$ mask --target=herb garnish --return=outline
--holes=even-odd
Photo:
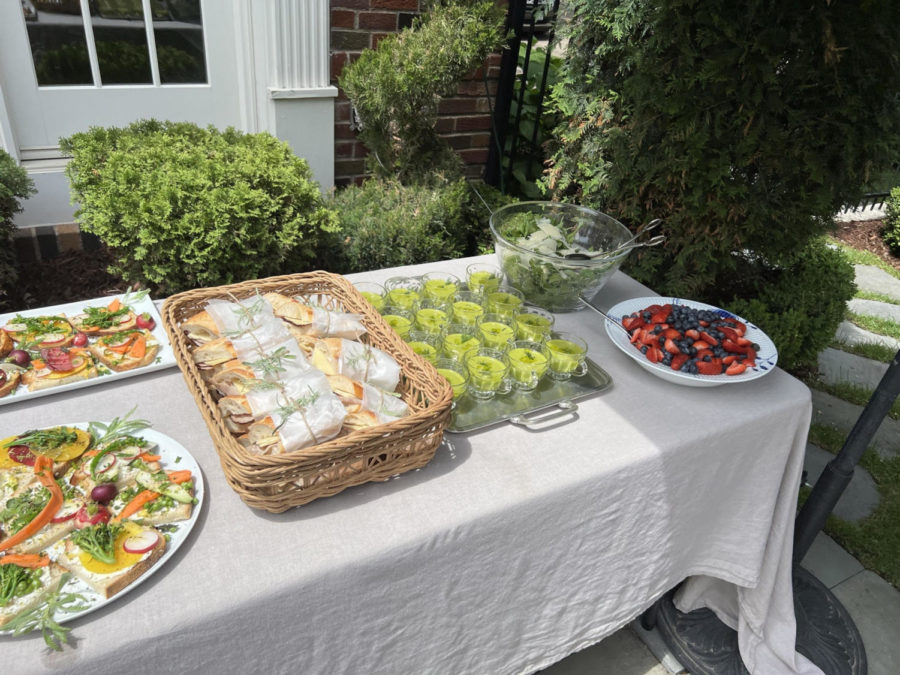
[[[16,445],[27,445],[31,450],[41,454],[47,454],[47,451],[69,444],[76,442],[78,437],[75,430],[65,427],[54,427],[54,428],[43,430],[30,430],[6,443],[3,447],[7,448]]]
[[[26,568],[13,564],[0,565],[0,607],[6,606],[13,598],[26,595],[40,587],[40,571]]]
[[[43,603],[19,615],[5,625],[4,629],[11,630],[15,637],[36,630],[41,630],[44,640],[48,647],[56,651],[61,651],[62,645],[67,640],[67,634],[71,629],[59,625],[55,619],[55,613],[60,612],[79,612],[89,608],[87,599],[82,594],[69,592],[63,593],[62,589],[71,575],[65,572],[60,579],[57,589],[50,594]]]
[[[150,427],[150,422],[140,419],[129,419],[136,409],[136,407],[130,410],[123,418],[114,418],[108,425],[100,422],[91,422],[88,426],[89,433],[93,436],[95,446],[107,444],[123,437],[130,436]]]
[[[42,486],[34,486],[21,495],[9,499],[6,503],[6,508],[0,511],[0,522],[4,523],[7,536],[11,536],[33,521],[48,503],[50,498],[50,491]]]
[[[108,564],[115,564],[115,546],[116,538],[123,528],[121,524],[99,523],[76,531],[72,535],[72,541],[95,559]]]
[[[276,377],[278,373],[283,372],[286,370],[283,364],[284,360],[293,360],[297,357],[288,351],[287,348],[282,346],[275,350],[274,352],[255,361],[243,361],[242,363],[252,369],[263,373],[267,376]]]
[[[61,328],[70,329],[72,328],[64,318],[57,316],[44,316],[26,317],[18,314],[8,323],[13,324],[21,324],[25,326],[25,333],[30,334],[47,334],[56,331]]]

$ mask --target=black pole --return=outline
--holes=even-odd
[[[822,529],[840,497],[852,479],[855,467],[900,392],[900,351],[898,351],[889,367],[847,438],[839,454],[827,464],[795,521],[793,562],[797,565],[806,554],[818,533]]]
[[[487,184],[502,188],[501,182],[502,170],[502,159],[504,151],[517,68],[521,26],[524,22],[525,0],[510,0],[507,14],[506,31],[512,30],[507,46],[502,55],[492,122],[492,134],[484,178]]]

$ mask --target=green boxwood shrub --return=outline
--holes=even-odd
[[[845,316],[847,302],[853,297],[855,290],[853,267],[840,250],[827,245],[823,238],[816,238],[798,252],[777,261],[764,261],[758,258],[742,257],[738,262],[739,282],[724,285],[710,298],[716,304],[752,321],[772,339],[779,351],[779,366],[792,371],[810,368],[815,364],[818,354],[832,341],[836,328]]]
[[[138,282],[164,295],[196,287],[217,285],[280,273],[288,259],[296,272],[318,262],[324,236],[338,228],[336,214],[327,208],[306,162],[294,155],[287,144],[267,134],[247,134],[231,129],[201,128],[194,124],[144,120],[123,128],[95,128],[61,140],[62,149],[73,157],[66,170],[82,229],[98,236],[110,249],[116,260],[110,271],[130,282]]]
[[[461,79],[483,63],[487,56],[501,46],[503,41],[503,15],[492,0],[433,3],[432,8],[420,16],[412,27],[382,39],[376,49],[364,50],[358,59],[344,68],[339,83],[358,112],[362,124],[359,136],[369,150],[368,165],[375,176],[400,179],[404,183],[417,182],[436,171],[461,175],[461,161],[449,145],[438,136],[435,127],[440,97],[454,92]]]
[[[900,187],[894,187],[891,191],[890,195],[885,204],[886,216],[883,229],[881,234],[884,241],[889,247],[894,255],[900,255]]]
[[[22,210],[20,200],[35,193],[34,185],[24,169],[20,167],[8,153],[0,148],[0,312],[6,303],[5,298],[11,294],[18,277],[12,238],[16,228],[12,221],[14,214]]]

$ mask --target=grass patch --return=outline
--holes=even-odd
[[[804,381],[809,387],[824,392],[853,404],[861,406],[865,406],[871,398],[874,390],[848,382],[826,383],[816,378],[808,378]],[[891,419],[900,420],[900,399],[896,399],[892,405],[888,415]]]
[[[886,272],[895,278],[900,279],[900,272],[884,262],[877,256],[867,251],[852,248],[847,246],[835,239],[828,237],[829,243],[839,248],[847,257],[851,264],[868,265],[874,266]]]
[[[900,300],[888,295],[870,291],[858,290],[854,297],[861,299],[877,301],[894,305],[900,305]]]
[[[897,352],[893,349],[882,344],[874,343],[861,343],[855,344],[833,341],[829,346],[832,348],[873,360],[890,364]]]
[[[880,501],[873,513],[859,523],[851,523],[833,515],[829,517],[824,531],[868,568],[900,590],[900,457],[882,458],[870,447],[863,455],[859,465],[869,472],[877,486],[880,494]],[[810,426],[809,441],[815,445],[836,454],[843,445],[846,434],[832,427],[814,424]]]
[[[892,320],[874,316],[854,313],[847,311],[847,319],[859,327],[870,332],[900,340],[900,325]]]

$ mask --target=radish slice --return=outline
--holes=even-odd
[[[3,331],[14,333],[24,332],[27,328],[26,324],[14,323],[9,323],[2,327]]]
[[[116,450],[115,454],[125,460],[131,460],[143,453],[146,450],[136,445],[130,445]]]
[[[67,336],[62,333],[53,333],[44,335],[41,344],[46,345],[51,345],[63,342],[66,340]]]
[[[143,554],[153,549],[157,544],[159,540],[159,536],[154,530],[144,530],[139,534],[126,538],[123,544],[123,548],[126,552],[134,554]]]
[[[108,453],[100,458],[93,472],[98,475],[104,473],[114,466],[117,461],[115,455],[111,453]]]
[[[83,505],[81,502],[71,501],[65,501],[51,521],[53,523],[59,523],[67,521],[74,518]]]

